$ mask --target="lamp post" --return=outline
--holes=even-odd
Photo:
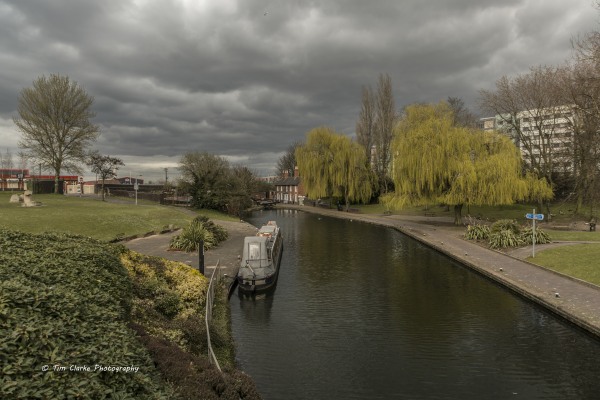
[[[138,205],[138,193],[139,187],[138,183],[138,179],[136,176],[134,185],[135,197],[135,205]],[[141,174],[137,176],[143,176]]]

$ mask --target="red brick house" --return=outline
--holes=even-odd
[[[302,204],[306,195],[301,179],[298,174],[298,169],[297,166],[294,170],[294,176],[289,177],[289,173],[285,173],[283,178],[278,179],[274,182],[275,190],[275,200],[287,204]]]

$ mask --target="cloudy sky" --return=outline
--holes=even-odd
[[[436,102],[450,96],[462,98],[476,114],[479,89],[491,89],[499,76],[521,74],[536,65],[559,65],[571,56],[571,38],[597,29],[600,15],[592,0],[319,0],[101,0],[0,0],[0,151],[17,154],[19,135],[13,123],[20,91],[41,75],[58,74],[69,76],[94,97],[95,122],[102,130],[95,148],[102,153],[120,157],[126,162],[121,175],[142,174],[149,179],[164,177],[163,168],[168,167],[170,178],[176,176],[180,155],[190,151],[206,151],[247,166],[264,175],[272,173],[278,158],[292,142],[303,140],[310,129],[324,124],[352,136],[359,110],[362,85],[376,87],[377,75],[387,73],[392,79],[397,109],[414,102]]]

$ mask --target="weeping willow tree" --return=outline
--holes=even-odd
[[[308,133],[306,143],[298,147],[295,154],[300,176],[307,193],[316,198],[322,197],[326,198],[339,197],[344,199],[347,211],[351,202],[365,202],[369,200],[372,194],[372,173],[367,166],[364,148],[357,143],[351,141],[347,136],[335,133],[331,128],[321,127],[314,129]]]
[[[403,118],[396,127],[393,145],[393,177],[396,189],[393,194],[383,199],[389,207],[400,208],[409,205],[445,204],[454,207],[455,215],[455,224],[461,224],[462,205],[495,205],[512,204],[516,201],[548,199],[552,198],[552,189],[546,182],[532,175],[522,176],[520,151],[508,138],[499,134],[474,130],[454,125],[452,111],[445,102],[435,105],[415,105],[408,107]]]

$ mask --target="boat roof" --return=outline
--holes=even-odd
[[[261,236],[246,236],[244,239],[244,243],[258,243],[262,242],[266,244],[269,239],[267,237]]]
[[[273,234],[276,232],[277,228],[277,226],[273,225],[264,225],[259,229],[258,233],[268,233]]]

